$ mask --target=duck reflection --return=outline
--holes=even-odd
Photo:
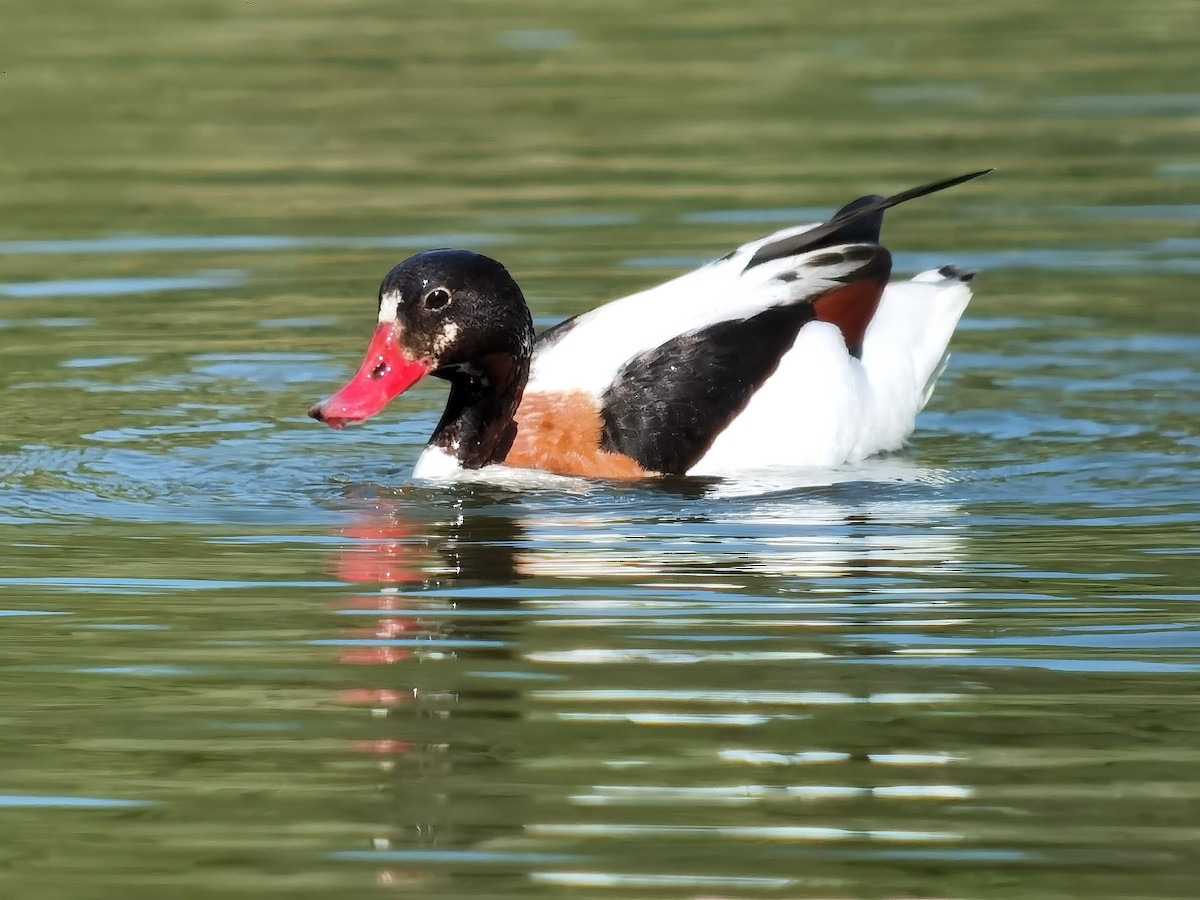
[[[370,710],[375,735],[355,741],[355,749],[376,759],[389,807],[384,819],[397,821],[373,836],[371,854],[383,864],[380,854],[402,861],[415,853],[414,863],[435,861],[440,852],[477,843],[479,835],[459,821],[446,801],[472,759],[487,759],[495,750],[489,742],[458,734],[448,741],[445,726],[470,720],[512,718],[516,691],[465,683],[463,667],[511,661],[512,611],[520,601],[497,594],[516,581],[515,550],[523,541],[522,527],[509,498],[467,491],[432,494],[414,490],[361,486],[347,500],[352,521],[340,531],[343,543],[333,563],[338,579],[368,588],[345,603],[341,612],[357,624],[344,630],[340,659],[345,665],[370,666],[369,685],[342,691],[341,703]],[[377,872],[378,883],[406,889],[430,887],[424,869],[388,867]],[[460,602],[476,588],[492,595],[480,615],[459,617]]]
[[[360,488],[347,501],[351,517],[334,567],[341,579],[364,587],[342,610],[349,623],[341,649],[343,663],[371,667],[341,701],[370,711],[374,724],[355,746],[378,761],[390,824],[373,835],[372,849],[342,855],[376,862],[381,882],[433,890],[460,867],[479,866],[515,882],[586,886],[589,870],[700,879],[694,885],[721,890],[720,872],[745,872],[745,859],[723,849],[697,863],[693,841],[721,834],[746,843],[847,841],[873,845],[893,840],[942,844],[960,836],[887,821],[908,815],[907,804],[960,801],[966,789],[943,781],[954,754],[898,722],[960,700],[923,670],[837,665],[863,650],[853,635],[860,626],[954,627],[955,594],[945,577],[962,551],[954,504],[929,480],[820,485],[743,498],[703,483],[638,489],[623,486],[539,496],[463,487],[450,490]],[[775,881],[789,868],[760,860]]]

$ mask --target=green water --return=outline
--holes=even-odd
[[[1198,625],[1200,422],[1200,74],[1193,2],[828,5],[796,3],[175,2],[15,3],[0,12],[0,694],[0,891],[9,898],[225,897],[935,898],[1195,898],[1200,877]],[[890,213],[885,235],[904,273],[950,262],[982,271],[947,374],[903,456],[765,491],[701,483],[534,492],[406,487],[406,478],[444,402],[436,385],[414,391],[369,426],[333,434],[302,415],[356,366],[372,325],[377,282],[399,258],[434,245],[467,245],[505,260],[543,325],[659,280],[787,223],[808,221],[862,193],[885,193],[986,165],[994,176]]]

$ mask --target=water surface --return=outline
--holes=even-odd
[[[549,8],[524,2],[408,8],[361,0],[339,6],[194,3],[56,13],[22,2],[4,17],[0,111],[5,117],[0,234],[0,623],[4,633],[0,714],[0,886],[11,897],[319,897],[874,898],[1195,897],[1197,829],[1200,460],[1195,198],[1180,195],[1197,163],[1189,122],[1200,94],[1188,11],[1170,4],[965,7],[941,4],[862,12],[790,5]],[[407,476],[445,400],[436,384],[417,389],[368,426],[333,434],[302,415],[360,362],[379,278],[407,252],[449,242],[499,255],[523,284],[538,322],[549,324],[864,193],[891,191],[991,164],[996,175],[888,214],[898,271],[951,263],[982,270],[948,370],[904,453],[843,470],[758,479],[620,485],[571,482],[539,491],[411,486]]]

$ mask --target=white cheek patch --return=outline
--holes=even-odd
[[[397,291],[392,291],[381,295],[378,319],[379,324],[395,323],[396,319],[398,306],[401,300],[401,294]]]
[[[439,356],[453,343],[459,332],[459,327],[457,323],[449,322],[444,325],[434,344],[434,355]]]

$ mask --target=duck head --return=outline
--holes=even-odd
[[[504,266],[489,257],[463,250],[440,249],[417,254],[394,267],[383,280],[379,293],[378,323],[358,373],[341,390],[310,408],[307,415],[336,429],[368,419],[428,374],[452,382],[452,401],[457,390],[460,406],[470,406],[498,391],[515,394],[514,407],[524,386],[533,339],[532,321],[521,291]]]

